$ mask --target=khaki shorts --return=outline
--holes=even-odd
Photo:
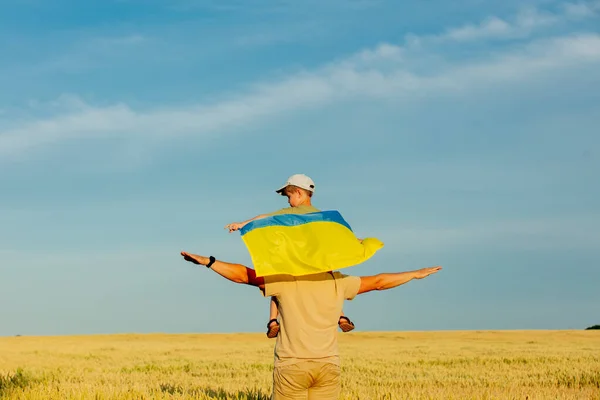
[[[339,366],[331,363],[312,361],[304,361],[290,365],[275,367],[273,373],[273,387],[272,400],[336,400],[339,398],[341,386],[341,370]]]

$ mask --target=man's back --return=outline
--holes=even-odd
[[[339,355],[337,343],[337,333],[338,321],[343,305],[344,300],[350,300],[355,297],[360,286],[360,278],[344,275],[338,272],[329,272],[297,277],[286,275],[281,275],[265,277],[264,296],[274,296],[278,299],[281,327],[275,347],[275,366],[286,365],[308,360],[331,362],[339,366]]]

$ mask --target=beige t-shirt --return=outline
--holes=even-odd
[[[338,322],[342,309],[344,300],[352,300],[357,294],[360,287],[360,277],[350,276],[335,272],[325,272],[304,276],[278,275],[265,277],[265,283],[264,296],[275,296],[279,304],[280,331],[276,341],[274,354],[276,367],[295,363],[300,361],[311,360],[322,361],[340,365],[337,337],[338,333]]]
[[[311,205],[310,206],[306,205],[299,205],[301,206],[284,208],[266,215],[270,215],[268,216],[287,214],[304,214],[316,212],[319,212],[320,210]]]

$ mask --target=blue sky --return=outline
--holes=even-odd
[[[263,332],[268,316],[268,302],[257,290],[233,284],[180,259],[180,250],[209,254],[232,262],[250,263],[239,234],[226,234],[223,225],[287,205],[274,191],[292,173],[307,173],[317,182],[316,207],[340,210],[359,236],[375,236],[387,244],[372,260],[344,272],[362,275],[443,265],[439,275],[389,291],[366,294],[344,306],[359,330],[526,329],[581,329],[599,322],[600,236],[600,1],[377,1],[207,1],[185,0],[56,2],[3,0],[0,4],[0,266],[0,335],[40,335],[130,332]]]

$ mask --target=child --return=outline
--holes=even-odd
[[[289,207],[267,214],[262,214],[248,220],[241,222],[228,224],[224,227],[231,232],[241,229],[247,224],[252,221],[275,215],[288,214],[303,214],[321,211],[312,205],[311,199],[315,189],[315,185],[311,178],[303,174],[297,174],[288,178],[287,182],[279,189],[276,192],[288,198]],[[279,330],[277,300],[271,296],[270,311],[270,317],[267,326],[267,337],[272,338],[277,337]],[[342,313],[338,323],[343,332],[348,332],[354,329],[354,323]]]

